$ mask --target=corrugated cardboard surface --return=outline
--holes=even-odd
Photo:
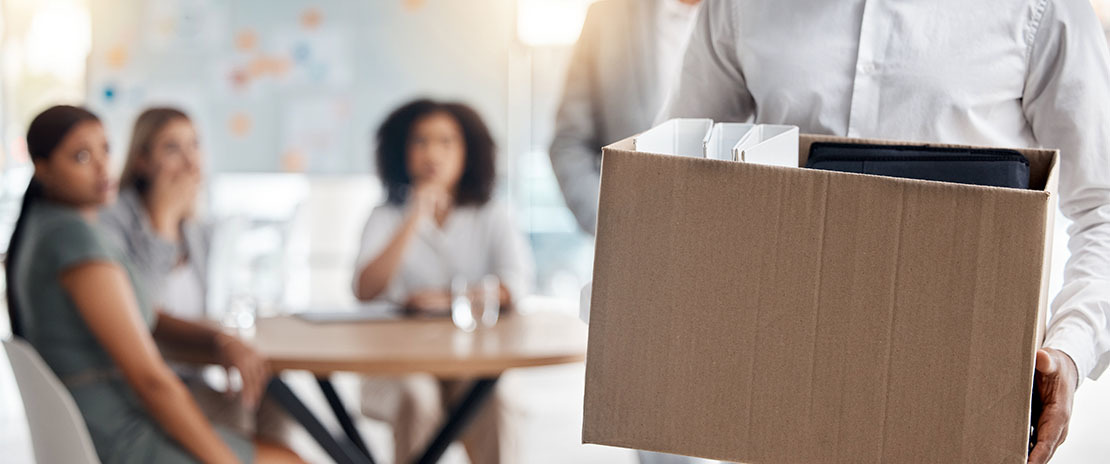
[[[1046,290],[1046,235],[1053,197],[1044,191],[1022,191],[636,153],[625,140],[606,148],[604,155],[587,364],[583,441],[751,463],[1025,462],[1033,357]],[[1054,151],[1027,150],[1035,187],[1053,189]],[[802,159],[814,137],[802,136]]]

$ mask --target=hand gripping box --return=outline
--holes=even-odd
[[[1024,463],[1027,453],[1034,355],[1042,336],[1055,198],[1057,151],[1019,149],[1030,160],[1030,191],[904,179],[636,152],[630,138],[604,148],[586,377],[583,442],[751,463]],[[815,141],[904,144],[801,134],[799,141],[799,167]]]

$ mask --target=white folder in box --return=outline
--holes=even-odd
[[[671,119],[640,134],[633,138],[633,146],[636,151],[692,157],[703,157],[703,143],[713,124],[712,119]]]
[[[740,141],[749,135],[756,126],[755,124],[739,123],[717,123],[712,128],[706,137],[703,143],[705,158],[730,161],[740,161],[739,152],[734,149]]]
[[[800,130],[795,126],[735,123],[717,123],[712,128],[703,143],[703,148],[706,158],[785,166],[797,167],[798,134]]]
[[[797,126],[760,124],[754,126],[747,134],[742,137],[732,150],[734,160],[752,163],[792,167],[798,167],[798,142],[799,130]]]

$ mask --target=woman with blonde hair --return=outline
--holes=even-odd
[[[125,252],[159,311],[175,320],[204,323],[213,319],[208,303],[208,259],[213,227],[196,217],[198,197],[203,180],[204,160],[194,125],[185,113],[175,108],[160,107],[146,110],[136,120],[122,174],[118,201],[101,212],[102,227]],[[261,437],[275,443],[287,442],[287,430],[291,422],[275,402],[262,398],[268,376],[265,359],[249,346],[242,343],[234,352],[230,365],[235,366],[242,380],[242,387],[238,398],[216,390],[207,383],[197,367],[182,365],[172,366],[188,387],[202,410],[213,422],[230,427],[244,435]]]

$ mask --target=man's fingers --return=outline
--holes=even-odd
[[[1037,442],[1035,448],[1030,454],[1029,463],[1047,463],[1066,435],[1067,419],[1057,407],[1048,407],[1043,412],[1037,427]]]
[[[1054,451],[1049,449],[1049,445],[1045,443],[1038,443],[1032,451],[1029,456],[1028,464],[1046,464]]]

